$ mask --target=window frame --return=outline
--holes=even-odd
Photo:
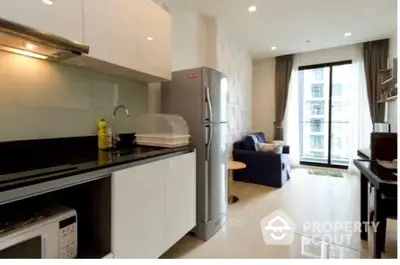
[[[328,135],[332,134],[332,113],[331,109],[332,103],[332,70],[334,66],[339,66],[348,64],[352,64],[354,62],[351,60],[344,60],[342,61],[336,61],[327,63],[323,63],[311,65],[302,65],[298,67],[298,71],[308,70],[320,68],[329,68],[329,99],[328,116]],[[304,161],[300,160],[300,165],[313,165],[330,167],[341,168],[346,168],[349,166],[337,165],[332,163],[332,159],[331,155],[332,149],[332,141],[331,137],[328,137],[328,158],[326,163],[322,161],[322,163],[318,162]],[[313,99],[303,102],[308,105],[311,115],[315,115],[312,111],[312,106]],[[299,108],[303,108],[299,111],[300,114],[308,110],[305,107],[303,104],[299,104]],[[300,142],[300,150],[301,154],[304,151],[302,142]],[[304,130],[304,124],[302,124],[300,130]],[[302,136],[304,132],[300,131],[300,136]],[[302,87],[303,91],[305,91],[306,87]],[[321,113],[325,113],[325,106],[323,112]],[[308,117],[311,118],[317,118],[315,117]],[[343,93],[343,87],[342,89],[342,95]]]

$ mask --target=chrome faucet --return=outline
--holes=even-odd
[[[113,115],[113,119],[112,136],[112,145],[115,149],[116,147],[116,143],[120,140],[116,130],[116,115],[119,109],[124,109],[126,117],[128,117],[130,116],[129,111],[125,105],[118,105],[114,108]]]

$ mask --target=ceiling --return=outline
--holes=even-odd
[[[219,19],[226,27],[232,37],[249,51],[255,59],[263,58],[346,45],[390,37],[396,30],[397,5],[396,0],[157,0],[157,2],[163,2],[167,7],[188,9],[200,12]],[[248,12],[248,6],[257,5],[257,11],[253,13]],[[351,37],[343,37],[346,32],[352,32]],[[271,50],[271,46],[276,46],[277,50]]]

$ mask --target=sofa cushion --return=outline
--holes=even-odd
[[[282,141],[273,141],[273,143],[277,146],[278,152],[279,153],[283,153],[284,142]]]
[[[270,143],[272,142],[262,143],[258,143],[258,150],[262,151],[263,152],[272,152],[278,154],[282,154],[283,152],[283,144],[275,142]]]
[[[279,146],[273,143],[258,143],[259,150],[263,152],[268,152],[281,153],[280,150]]]
[[[255,135],[259,143],[266,143],[266,138],[263,132],[257,132],[252,134]]]
[[[243,141],[243,144],[244,150],[253,151],[258,151],[258,140],[256,136],[251,134],[251,135],[246,136]]]

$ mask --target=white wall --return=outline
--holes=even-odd
[[[319,50],[315,51],[296,54],[297,58],[296,59],[299,66],[303,66],[317,64],[335,62],[339,61],[350,60],[356,58],[358,54],[358,48],[359,44],[351,45],[334,48],[328,49]]]
[[[174,71],[205,66],[219,70],[228,77],[228,90],[229,100],[228,104],[229,140],[230,145],[237,140],[250,131],[252,127],[252,61],[249,53],[227,34],[224,25],[215,19],[195,12],[173,8],[169,8],[172,18],[172,67]],[[160,112],[160,105],[161,101],[159,84],[149,84],[149,112],[154,113]]]
[[[216,68],[216,53],[212,54],[213,51],[211,47],[216,46],[216,36],[212,38],[213,26],[209,18],[192,11],[185,10],[175,7],[172,8],[168,7],[167,8],[172,17],[172,58],[171,62],[172,66],[172,71],[176,71],[205,66]],[[161,113],[161,83],[150,83],[148,86],[148,113]]]
[[[262,131],[268,139],[273,139],[274,131],[273,123],[275,119],[275,58],[258,61],[253,62],[253,110],[252,116],[253,128],[254,131]]]
[[[252,60],[247,50],[240,46],[233,38],[229,36],[223,24],[217,22],[217,41],[216,45],[217,61],[217,69],[226,75],[228,79],[228,113],[229,135],[229,143],[231,144],[235,141],[239,140],[246,134],[252,130],[252,104],[253,100],[252,87]]]
[[[161,83],[157,82],[155,83],[149,83],[148,86],[148,113],[154,114],[162,112],[161,111]]]
[[[205,66],[216,68],[217,65],[216,60],[216,45],[217,25],[215,20],[209,17],[192,11],[184,10],[174,7],[176,8],[169,9],[172,16],[172,70],[174,71]]]
[[[397,112],[398,112],[397,108],[397,104],[398,100],[397,99],[394,101],[392,101],[387,104],[387,122],[391,123],[391,128],[392,132],[397,132]],[[397,32],[394,32],[390,39],[389,48],[389,59],[397,58]]]
[[[49,62],[0,51],[0,116],[1,124],[0,141],[80,136],[97,135],[96,123],[100,118],[104,118],[111,122],[113,107],[117,104],[125,104],[131,112],[131,117],[126,119],[120,113],[118,125],[119,132],[134,132],[134,127],[137,116],[147,112],[147,88],[146,84],[109,76],[69,66]]]
[[[200,47],[199,43],[200,33],[200,20],[199,16],[195,13],[190,11],[184,12],[178,9],[169,9],[172,16],[172,71],[179,70],[197,67],[201,66],[201,62],[199,60]]]

